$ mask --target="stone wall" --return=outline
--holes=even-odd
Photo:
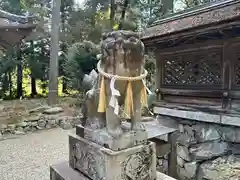
[[[177,167],[179,179],[183,180],[188,179],[194,179],[201,180],[205,179],[210,180],[235,180],[240,179],[240,127],[229,126],[184,119],[175,117],[165,116],[158,116],[157,118],[160,124],[162,124],[179,129],[178,136],[176,140],[177,148]]]
[[[168,144],[164,138],[162,139],[158,138],[154,138],[149,140],[155,142],[156,147],[157,167],[156,166],[157,171],[162,172],[160,173],[168,174],[168,158],[170,151],[170,144]]]
[[[158,156],[157,159],[157,171],[162,172],[160,173],[168,174],[168,154],[164,155],[166,156]]]
[[[82,116],[81,115],[71,116],[64,116],[62,113],[63,109],[59,107],[55,107],[57,108],[49,108],[40,113],[33,112],[33,114],[29,115],[26,119],[20,120],[18,122],[10,124],[0,124],[0,140],[3,139],[10,137],[8,136],[17,135],[23,135],[29,132],[32,132],[45,129],[49,129],[59,127],[64,129],[68,129],[72,128],[81,123]]]

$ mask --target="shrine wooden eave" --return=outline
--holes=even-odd
[[[220,30],[228,29],[232,29],[232,27],[240,27],[240,0],[222,0],[220,1],[201,6],[196,9],[190,9],[174,15],[164,18],[157,22],[153,26],[148,28],[142,35],[142,40],[147,47],[156,46],[156,43],[159,44],[169,41],[181,40],[194,37],[201,35],[207,35],[210,33],[216,32],[220,34],[225,34]]]
[[[34,24],[35,19],[36,18],[32,16],[30,17],[20,16],[6,12],[7,11],[0,10],[0,45],[1,49],[7,49],[12,47],[17,44],[21,42],[21,40],[25,38],[27,36],[36,28],[36,24]]]

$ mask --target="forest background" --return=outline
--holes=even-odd
[[[84,87],[81,83],[85,73],[89,73],[92,69],[96,67],[97,60],[97,56],[100,52],[99,45],[102,33],[121,29],[142,32],[149,26],[153,25],[160,19],[175,13],[212,1],[213,0],[117,0],[62,0],[60,9],[61,13],[60,35],[59,48],[59,88],[58,92],[59,96],[67,96],[85,91]],[[52,0],[0,0],[0,8],[5,11],[19,15],[32,15],[36,16],[37,26],[36,30],[20,44],[4,51],[0,52],[0,99],[9,100],[24,97],[45,97],[48,93],[48,82],[50,54]],[[151,90],[154,88],[154,80],[155,66],[154,53],[149,52],[146,56],[146,68],[149,72],[147,79],[147,84]]]

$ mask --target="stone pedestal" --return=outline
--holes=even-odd
[[[150,142],[146,144],[140,145],[130,148],[125,149],[120,151],[114,151],[87,140],[76,135],[69,135],[70,149],[70,166],[75,169],[81,172],[91,179],[96,180],[129,180],[127,179],[136,180],[156,180],[156,159],[155,144]]]
[[[146,144],[147,143],[148,135],[146,130],[132,131],[131,132],[130,127],[125,126],[127,125],[122,125],[122,128],[124,132],[118,139],[114,138],[108,134],[106,128],[94,130],[89,128],[78,125],[76,128],[76,134],[79,136],[92,142],[94,142],[100,145],[113,150],[116,151],[134,147],[138,145]]]
[[[137,132],[130,131],[127,127],[123,128],[125,132],[120,137],[116,139],[108,135],[106,129],[94,130],[80,126],[78,126],[76,130],[76,134],[69,135],[69,158],[68,167],[59,165],[51,167],[51,180],[116,180],[156,180],[156,152],[155,143],[147,141],[147,133],[144,129]]]

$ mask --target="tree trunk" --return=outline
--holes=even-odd
[[[58,75],[59,67],[58,63],[59,63],[58,59],[59,39],[59,34],[60,16],[60,12],[61,0],[55,0],[53,1],[52,16],[52,22],[51,41],[50,63],[49,78],[49,84],[48,103],[49,105],[53,105],[57,103],[58,91]]]
[[[125,18],[126,12],[129,2],[129,0],[125,0],[124,3],[123,9],[122,10],[120,22],[119,26],[119,30],[122,30],[123,26],[123,23]]]
[[[36,84],[36,80],[32,71],[31,76],[31,96],[34,97],[37,95]],[[30,41],[31,50],[32,54],[31,56],[31,60],[34,61],[34,46],[33,41]]]
[[[17,48],[17,98],[19,98],[23,96],[22,82],[23,72],[22,65],[22,61],[21,52],[20,45],[18,45]]]
[[[33,97],[37,95],[36,84],[36,80],[33,76],[32,74],[31,76],[31,96]]]
[[[63,76],[62,83],[62,93],[67,93],[67,82],[65,78]]]
[[[110,30],[113,30],[114,22],[115,18],[116,8],[115,0],[111,0],[110,15]]]
[[[41,80],[42,95],[43,94],[44,96],[47,92],[47,85],[45,80]]]
[[[62,31],[64,34],[65,37],[65,27],[66,13],[64,8],[64,4],[62,2],[61,7],[61,17]],[[65,74],[62,66],[63,62],[60,67],[61,69],[61,73],[62,71],[61,75],[63,76],[62,81],[62,93],[66,93],[67,91],[67,82],[64,76],[65,76]],[[66,43],[64,42],[62,42],[61,51],[65,53],[66,53],[67,49]],[[65,57],[64,60],[65,62]]]
[[[9,88],[9,94],[11,98],[13,96],[12,91],[12,80],[11,71],[8,72]]]
[[[7,73],[8,72],[4,73],[3,83],[2,88],[4,95],[6,93],[8,89],[8,84],[9,86],[8,81],[8,77]]]
[[[94,0],[92,2],[92,8],[93,14],[91,18],[92,29],[93,28],[94,28],[96,24],[96,20],[97,6],[97,2],[98,1]]]

